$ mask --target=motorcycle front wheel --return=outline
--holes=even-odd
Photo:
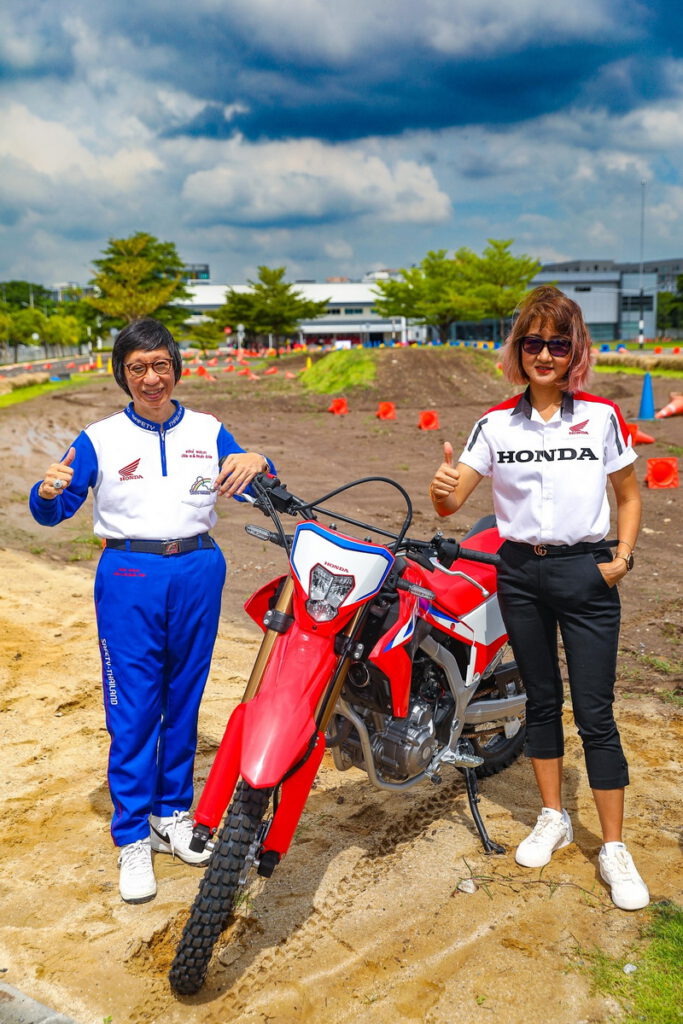
[[[258,852],[256,848],[257,839],[269,802],[270,790],[256,790],[243,780],[238,785],[224,825],[207,866],[180,940],[169,974],[170,985],[178,994],[193,995],[203,986],[215,944],[228,923],[238,892],[245,884],[250,863]]]

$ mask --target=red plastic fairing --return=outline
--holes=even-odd
[[[257,695],[243,706],[244,719],[240,761],[240,774],[255,788],[275,786],[303,754],[316,727],[314,715],[319,699],[330,679],[338,660],[334,650],[334,639],[303,628],[295,621],[287,632],[277,638],[263,676]]]
[[[484,598],[480,589],[461,577],[453,577],[436,570],[425,574],[426,585],[432,589],[440,606],[449,610],[457,609],[457,614],[460,619],[474,608],[481,604]],[[468,561],[464,558],[456,560],[451,567],[451,571],[459,571],[469,576],[483,587],[491,594],[495,593],[497,586],[496,567]],[[502,539],[495,527],[481,532],[466,540],[465,546],[476,550],[496,553],[502,544]]]
[[[265,633],[265,627],[263,621],[264,616],[271,606],[272,600],[279,586],[286,576],[282,575],[270,581],[257,590],[244,604],[245,611]]]
[[[399,718],[408,715],[412,666],[412,659],[405,648],[414,634],[417,618],[418,598],[404,591],[399,591],[399,611],[397,621],[386,633],[382,635],[369,655],[369,660],[390,679],[393,714]],[[408,578],[410,574],[406,572],[404,578]]]
[[[224,735],[197,806],[194,817],[195,823],[208,826],[213,832],[217,829],[233,794],[240,772],[240,757],[245,704],[239,704],[229,718]]]
[[[300,818],[314,779],[323,757],[325,749],[324,733],[319,732],[316,746],[302,766],[282,784],[278,808],[264,844],[264,850],[276,850],[282,857],[287,852]]]

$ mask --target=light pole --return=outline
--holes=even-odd
[[[645,216],[645,197],[646,181],[641,179],[641,206],[640,229],[640,255],[639,278],[640,299],[639,306],[639,335],[638,339],[639,347],[642,350],[644,346],[644,304],[643,281],[644,228]]]

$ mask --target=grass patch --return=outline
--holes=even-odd
[[[631,375],[644,376],[645,370],[640,367],[630,366],[615,363],[608,365],[602,364],[599,360],[592,368],[595,373],[622,373]],[[683,370],[679,369],[667,369],[659,365],[648,369],[648,371],[652,377],[659,377],[675,379],[683,379]]]
[[[100,538],[94,535],[82,535],[72,539],[70,543],[75,546],[71,555],[68,560],[72,562],[87,560],[91,560],[102,550],[102,542]]]
[[[69,381],[49,382],[21,387],[0,396],[0,408],[10,407],[51,392],[63,390],[94,382],[93,374],[73,375]]]
[[[683,1021],[683,973],[680,966],[683,961],[683,909],[676,904],[663,902],[652,906],[649,923],[644,928],[641,938],[646,944],[628,956],[638,969],[632,974],[624,974],[625,961],[610,957],[599,949],[589,953],[584,950],[579,951],[582,959],[588,962],[588,972],[597,991],[613,997],[620,1003],[625,1014],[620,1024],[675,1024]]]
[[[306,388],[319,394],[333,394],[360,388],[367,388],[371,386],[376,376],[376,361],[368,350],[362,349],[334,351],[326,355],[302,373],[300,379]]]
[[[679,708],[683,708],[683,690],[679,688],[673,691],[661,690],[656,690],[656,695],[665,703],[667,703]]]
[[[683,447],[676,445],[670,444],[666,446],[666,451],[670,456],[679,457],[683,456]]]
[[[641,660],[643,663],[664,675],[676,675],[683,672],[683,664],[678,661],[673,661],[664,657],[653,655],[641,655]]]

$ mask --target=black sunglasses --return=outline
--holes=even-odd
[[[548,340],[532,335],[522,337],[521,342],[522,349],[528,354],[537,355],[547,346],[549,354],[554,357],[566,357],[571,350],[572,345],[571,340],[564,338],[553,338]]]

